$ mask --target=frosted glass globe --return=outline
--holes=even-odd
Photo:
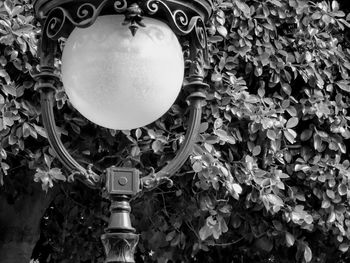
[[[125,16],[117,15],[100,16],[93,25],[85,29],[78,28],[74,29],[65,44],[62,57],[62,79],[65,90],[73,106],[85,117],[96,124],[109,128],[123,130],[144,126],[158,119],[169,109],[174,102],[181,88],[184,75],[184,61],[181,47],[176,36],[165,23],[151,18],[144,18],[145,27],[140,27],[134,37],[128,27],[122,24]]]

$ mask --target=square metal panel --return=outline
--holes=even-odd
[[[135,195],[139,190],[139,186],[140,182],[139,177],[139,171],[134,168],[111,167],[107,169],[107,176],[106,187],[109,194],[114,195]]]

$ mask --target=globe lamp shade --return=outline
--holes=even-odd
[[[144,126],[155,121],[165,113],[171,107],[180,91],[184,75],[184,61],[181,47],[174,32],[163,22],[147,17],[142,20],[147,27],[140,27],[133,37],[127,25],[123,25],[124,16],[118,15],[100,16],[93,25],[87,28],[75,28],[67,40],[62,54],[62,81],[66,92],[73,106],[84,116],[91,121],[101,126],[112,129],[125,130]]]

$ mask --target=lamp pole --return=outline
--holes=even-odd
[[[111,203],[110,210],[111,214],[107,228],[101,238],[106,252],[106,262],[134,262],[134,253],[139,237],[131,224],[130,215],[131,209],[129,199],[143,189],[151,189],[166,181],[184,164],[190,154],[199,130],[203,102],[205,98],[205,91],[209,86],[204,83],[205,73],[205,66],[208,57],[207,48],[206,23],[211,16],[213,7],[211,0],[73,0],[34,0],[35,17],[41,22],[42,30],[38,54],[40,58],[40,71],[36,77],[37,83],[36,88],[41,94],[42,121],[47,132],[49,141],[57,157],[68,170],[74,174],[74,178],[92,188],[106,189]],[[151,45],[165,39],[172,38],[171,33],[181,37],[189,42],[189,68],[185,71],[186,84],[182,87],[189,91],[191,95],[187,98],[190,114],[189,123],[185,139],[173,160],[158,171],[140,178],[138,169],[133,168],[117,167],[113,166],[106,168],[104,174],[97,174],[92,164],[86,168],[80,165],[70,154],[63,144],[56,128],[53,108],[54,104],[54,95],[61,80],[55,73],[55,58],[58,51],[58,40],[66,37],[68,45],[75,34],[75,40],[73,47],[86,45],[90,49],[89,43],[99,37],[89,37],[95,31],[86,31],[102,25],[104,20],[119,21],[120,14],[124,16],[121,25],[115,25],[121,30],[116,37],[126,37],[122,42],[129,41],[129,47],[140,51],[146,44],[143,40],[139,47],[135,44],[137,39],[146,39],[152,34],[153,25],[159,26],[156,36],[161,32],[163,37],[152,39]],[[109,120],[99,124],[99,118],[91,117],[80,104],[80,99],[74,99],[74,90],[70,93],[71,82],[64,80],[70,78],[62,76],[63,84],[73,105],[79,112],[92,121],[102,126],[117,129],[123,129],[115,124],[109,124]],[[154,121],[163,114],[170,105],[167,105],[148,120],[148,123]],[[128,129],[146,125],[135,118],[135,124],[129,125]],[[161,88],[168,86],[166,78],[157,82]],[[115,87],[107,87],[116,97],[120,95]],[[81,72],[82,81],[90,75],[83,68]],[[113,103],[113,97],[105,94],[104,98],[112,97],[112,101],[104,104],[115,107],[117,103]],[[175,75],[174,80],[183,74],[181,56],[179,70],[181,74]],[[93,97],[98,87],[92,86],[91,91]],[[145,76],[150,82],[150,86],[154,86],[152,78]],[[138,84],[122,91],[139,88]],[[82,104],[92,106],[87,98]],[[137,77],[130,74],[130,78],[136,78],[129,83],[135,83]],[[104,47],[109,40],[104,39],[101,43]],[[84,35],[84,41],[80,41],[79,34]],[[117,63],[121,58],[117,56],[113,63]],[[111,73],[122,79],[124,73],[119,75]],[[73,49],[72,54],[81,52]],[[146,31],[147,38],[141,38]],[[169,34],[163,32],[167,32],[168,28],[172,29]],[[80,74],[79,67],[74,73]],[[165,54],[174,53],[165,50]],[[147,87],[147,81],[141,85]],[[104,92],[104,85],[99,91]],[[173,102],[174,98],[170,98],[169,103]],[[132,115],[124,117],[132,119]],[[68,52],[68,47],[62,52]],[[120,53],[119,49],[113,53]],[[118,86],[118,77],[115,82]],[[155,94],[148,90],[149,94]],[[94,41],[92,47],[96,45]],[[77,87],[79,91],[79,81]]]

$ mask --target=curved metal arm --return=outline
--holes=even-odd
[[[207,89],[208,85],[203,82],[204,76],[204,65],[207,57],[207,53],[205,25],[201,19],[199,19],[191,33],[192,36],[191,41],[190,58],[189,81],[185,87],[187,89],[195,91],[189,96],[190,106],[190,112],[189,127],[186,135],[185,140],[180,149],[177,153],[174,159],[158,172],[141,178],[141,185],[147,189],[152,189],[162,182],[167,181],[171,182],[169,178],[174,175],[177,170],[185,163],[191,152],[197,136],[201,122],[202,108],[202,103],[207,97],[200,91]]]
[[[53,104],[54,92],[53,90],[45,91],[43,90],[41,93],[41,105],[43,124],[46,130],[51,147],[53,148],[58,158],[65,167],[75,175],[74,178],[82,182],[91,188],[100,188],[100,176],[95,173],[90,169],[86,169],[76,162],[74,158],[70,155],[63,144],[57,131],[53,110]]]
[[[141,185],[147,189],[151,189],[159,185],[161,181],[165,181],[175,174],[187,160],[192,150],[193,146],[196,141],[201,122],[202,108],[202,103],[205,95],[199,92],[197,92],[190,97],[190,112],[189,125],[188,130],[186,134],[185,139],[174,159],[171,160],[166,166],[156,173],[141,178]]]
[[[56,89],[56,85],[59,81],[58,77],[54,72],[54,62],[55,58],[54,56],[57,51],[57,42],[47,37],[44,28],[42,35],[39,48],[40,54],[40,73],[34,76],[37,82],[36,87],[41,93],[41,109],[44,128],[46,129],[48,139],[51,146],[55,152],[58,158],[62,163],[74,176],[74,178],[80,181],[91,188],[100,188],[101,184],[101,177],[95,173],[90,168],[86,169],[79,165],[69,153],[64,146],[57,131],[53,110],[54,96]]]

